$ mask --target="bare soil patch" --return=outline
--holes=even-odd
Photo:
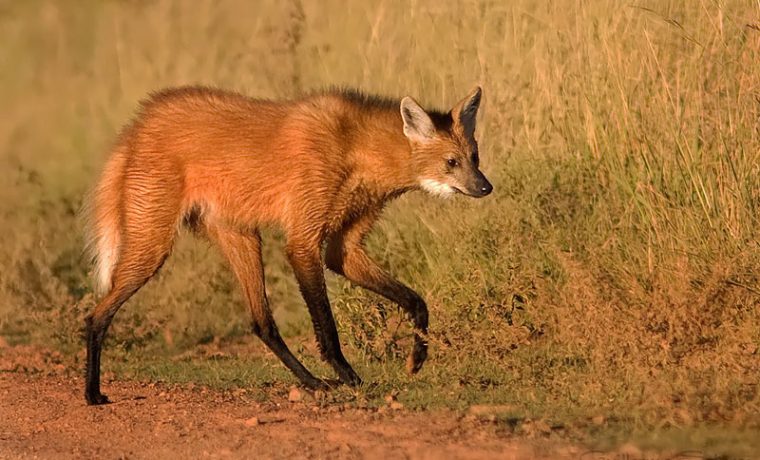
[[[0,458],[251,458],[338,458],[429,459],[448,458],[488,459],[577,457],[583,450],[561,444],[517,438],[502,425],[452,411],[414,412],[402,408],[360,409],[320,403],[307,395],[276,395],[264,402],[254,400],[244,391],[214,391],[203,387],[166,385],[154,383],[114,381],[106,384],[105,388],[113,404],[95,407],[86,406],[82,394],[82,379],[70,368],[60,362],[57,354],[26,347],[0,348]]]

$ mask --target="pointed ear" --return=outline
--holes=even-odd
[[[419,104],[411,97],[407,96],[402,99],[400,105],[400,111],[402,116],[404,133],[409,140],[414,140],[419,142],[428,140],[434,136],[435,132],[435,128],[433,123],[429,116]]]
[[[480,106],[482,91],[481,87],[477,86],[471,93],[457,104],[455,106],[452,110],[452,115],[454,122],[460,126],[467,137],[471,137],[474,136],[477,112]]]

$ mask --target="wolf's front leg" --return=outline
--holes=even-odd
[[[294,270],[301,292],[309,310],[318,342],[322,358],[332,366],[338,375],[341,382],[352,386],[361,384],[360,378],[346,360],[340,348],[339,337],[327,294],[320,248],[319,244],[312,244],[296,241],[289,241],[287,251],[289,260]]]
[[[329,269],[345,277],[359,286],[372,291],[398,304],[411,318],[415,329],[413,349],[407,362],[407,370],[412,374],[419,371],[427,357],[428,343],[424,336],[428,333],[428,308],[423,299],[414,291],[392,277],[366,254],[363,244],[363,240],[375,219],[375,215],[367,215],[346,228],[342,233],[333,236],[329,242],[327,250],[326,262]]]

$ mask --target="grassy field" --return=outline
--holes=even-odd
[[[466,407],[471,404],[509,404],[508,420],[545,419],[592,443],[610,443],[633,438],[644,444],[686,446],[717,454],[743,455],[760,449],[760,171],[760,3],[740,0],[588,1],[337,2],[147,1],[120,2],[0,2],[0,96],[4,113],[0,134],[0,334],[7,342],[41,344],[81,360],[83,317],[94,305],[77,212],[118,130],[147,92],[167,86],[196,83],[222,86],[262,98],[286,98],[326,86],[345,85],[392,96],[413,95],[429,106],[448,107],[478,83],[485,89],[478,130],[484,169],[496,191],[488,199],[442,201],[416,193],[392,204],[369,241],[373,255],[428,300],[431,311],[431,358],[418,379],[403,374],[403,359],[409,348],[408,329],[395,313],[385,321],[372,306],[383,302],[331,275],[329,289],[349,358],[372,385],[362,390],[370,401],[396,389],[409,408]],[[112,328],[103,365],[121,376],[225,385],[256,385],[294,379],[272,358],[179,361],[168,359],[210,342],[234,343],[248,332],[248,317],[234,282],[215,250],[187,235],[159,276],[119,312]],[[265,258],[269,294],[280,326],[298,350],[311,349],[310,323],[282,251],[282,236],[267,233]],[[327,376],[327,369],[306,356],[307,363]]]

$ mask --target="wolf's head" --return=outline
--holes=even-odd
[[[412,159],[421,188],[435,195],[448,196],[457,192],[477,198],[486,196],[492,192],[493,187],[480,170],[478,146],[474,136],[477,112],[480,104],[482,91],[478,86],[466,97],[454,106],[449,113],[443,115],[428,113],[412,97],[406,97],[401,100],[400,106],[404,133],[410,144],[412,152]]]

